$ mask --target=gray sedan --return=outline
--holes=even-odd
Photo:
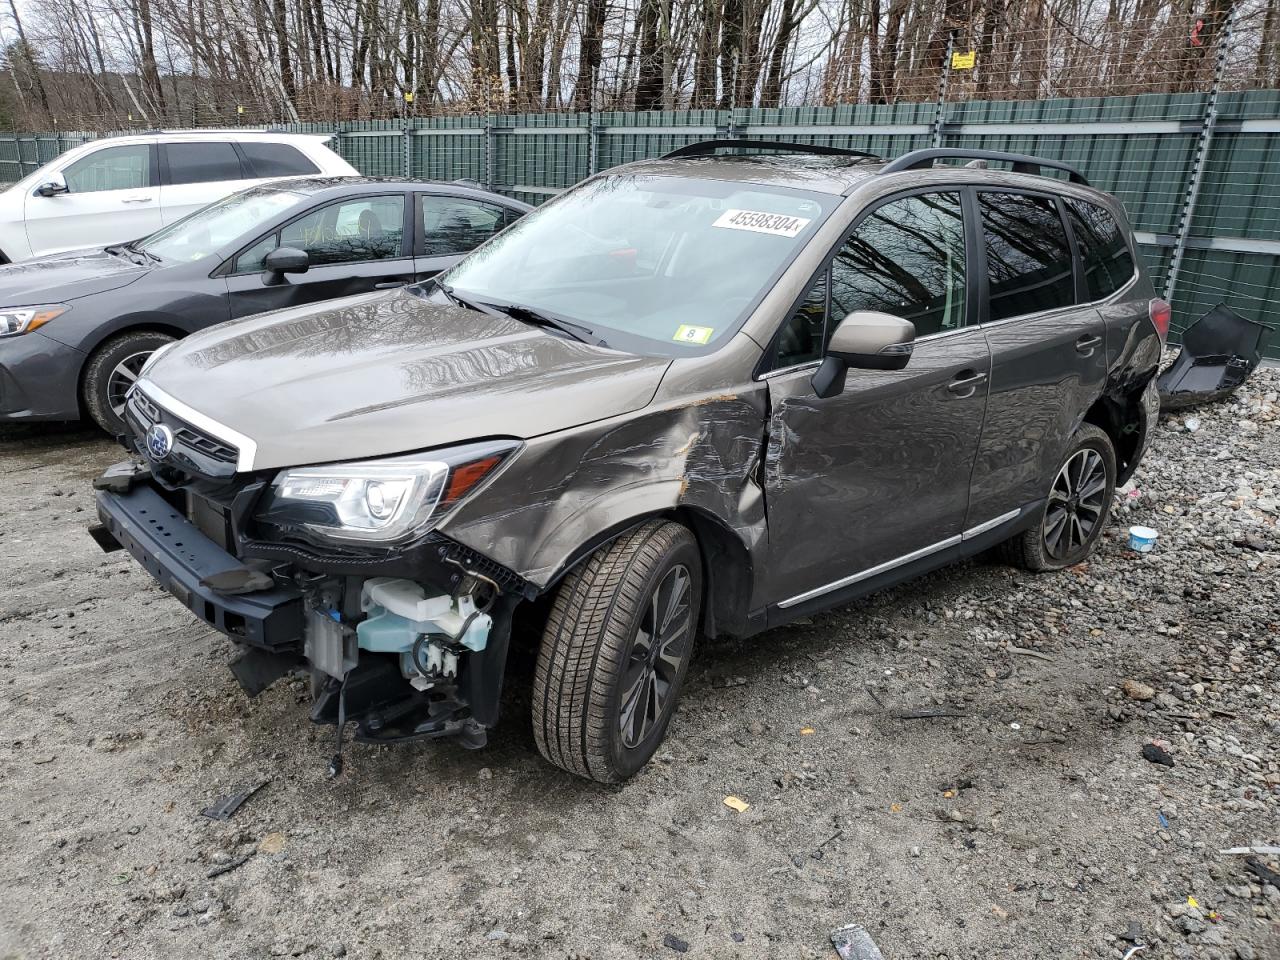
[[[125,394],[152,353],[188,333],[239,317],[403,285],[433,276],[528,211],[529,205],[459,183],[437,183],[399,179],[317,178],[251,188],[211,205],[137,242],[60,254],[0,267],[0,421],[77,420],[86,414],[111,434],[122,433]]]

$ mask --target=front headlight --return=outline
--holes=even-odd
[[[63,304],[46,304],[42,305],[10,308],[0,308],[0,337],[22,334],[36,329],[66,312],[70,308]]]
[[[521,446],[517,440],[480,442],[443,450],[386,459],[290,469],[279,472],[254,519],[273,528],[283,539],[299,536],[306,540],[387,545],[404,543],[425,534],[453,508],[488,479]]]

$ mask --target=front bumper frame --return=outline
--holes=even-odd
[[[243,564],[198,530],[149,483],[141,483],[124,492],[101,489],[97,491],[97,511],[106,532],[125,549],[165,588],[198,618],[238,642],[274,652],[301,651],[304,637],[304,602],[301,590],[291,585],[277,585],[271,589],[236,595],[219,593],[201,584],[203,579],[243,568]]]

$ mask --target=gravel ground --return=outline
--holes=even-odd
[[[83,532],[92,515],[90,480],[118,451],[87,430],[11,430],[0,437],[0,678],[5,694],[0,729],[0,958],[500,957],[833,957],[828,932],[851,921],[866,925],[888,959],[1123,957],[1136,942],[1151,944],[1141,957],[1280,958],[1280,888],[1262,882],[1228,846],[1280,843],[1280,530],[1280,370],[1260,370],[1234,400],[1196,412],[1198,430],[1168,416],[1132,488],[1119,493],[1118,524],[1145,523],[1161,530],[1157,553],[1143,557],[1126,550],[1123,526],[1112,526],[1094,560],[1059,575],[1032,576],[979,560],[745,643],[703,643],[668,743],[648,770],[618,791],[571,780],[535,755],[526,706],[514,701],[486,751],[469,753],[450,743],[398,748],[350,747],[343,777],[325,780],[332,731],[309,725],[302,681],[279,683],[256,701],[245,699],[224,666],[232,645],[193,620],[123,553],[103,555]],[[219,794],[258,780],[270,781],[226,823],[198,816]],[[1169,754],[1172,768],[1143,759],[1152,740]],[[730,794],[750,804],[739,814],[722,802]]]

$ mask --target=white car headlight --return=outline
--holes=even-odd
[[[9,308],[0,308],[0,337],[17,335],[34,330],[64,313],[70,308],[64,304],[44,304],[32,306]]]
[[[403,457],[281,470],[254,518],[284,539],[299,536],[306,540],[391,545],[413,540],[425,534],[453,508],[494,474],[522,444],[515,440],[503,440],[478,443]]]

